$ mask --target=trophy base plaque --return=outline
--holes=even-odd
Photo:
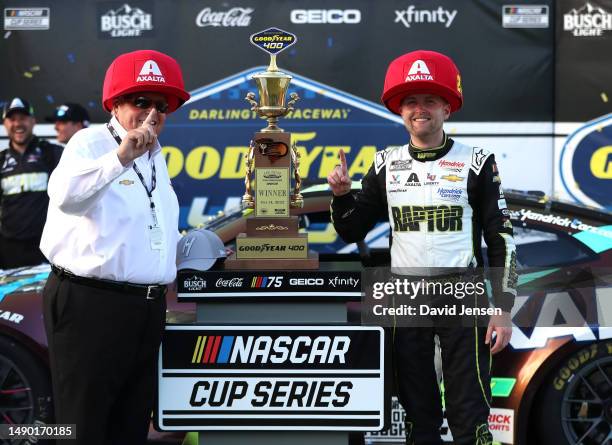
[[[278,258],[267,258],[237,259],[235,253],[229,256],[224,263],[224,270],[268,270],[272,271],[285,270],[313,270],[319,268],[319,257],[318,252],[309,251],[307,258],[296,258],[292,259]]]
[[[319,264],[317,252],[308,251],[308,234],[298,232],[298,216],[291,216],[287,218],[251,218],[247,220],[247,231],[238,235],[236,239],[236,252],[225,260],[225,269],[233,270],[238,269],[294,270],[317,269]]]

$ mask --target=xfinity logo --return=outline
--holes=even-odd
[[[213,11],[208,7],[200,11],[196,18],[196,25],[199,27],[206,27],[210,26],[217,27],[246,27],[250,25],[251,19],[251,15],[255,10],[252,8],[248,8],[236,7],[232,8],[227,11]]]
[[[428,23],[439,23],[444,24],[446,28],[450,27],[457,13],[457,9],[451,11],[444,9],[440,6],[435,10],[416,10],[413,4],[404,10],[395,10],[396,17],[394,23],[402,23],[405,27],[410,28],[411,24]]]
[[[137,7],[132,7],[126,3],[119,8],[109,10],[100,16],[100,34],[104,37],[109,37],[113,38],[122,37],[146,37],[153,29],[152,14],[148,13]]]
[[[564,15],[564,30],[570,32],[577,37],[602,36],[604,31],[612,30],[612,14],[610,14],[600,7],[595,7],[588,2],[578,10],[574,8]]]
[[[338,286],[351,286],[355,288],[359,285],[359,280],[360,279],[351,277],[347,278],[343,278],[339,277],[335,276],[337,277],[329,278],[328,281],[328,285],[334,287],[334,288]]]
[[[302,9],[291,10],[290,17],[291,22],[295,24],[357,24],[361,22],[361,14],[360,10],[354,9],[341,10],[339,9],[331,9],[327,10],[319,9],[312,9],[308,10]]]

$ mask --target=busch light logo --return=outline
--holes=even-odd
[[[192,292],[196,291],[200,291],[206,288],[206,280],[201,277],[195,275],[186,279],[185,279],[183,283],[185,290]]]
[[[612,15],[600,7],[594,6],[587,2],[584,6],[578,9],[574,8],[563,16],[563,29],[570,32],[576,37],[583,37],[602,36],[604,31],[612,30]]]
[[[234,7],[226,11],[213,11],[208,7],[200,11],[196,18],[196,25],[199,27],[206,27],[210,26],[217,27],[246,27],[250,25],[251,19],[251,15],[255,9],[251,8]]]
[[[612,185],[612,113],[589,122],[569,136],[562,150],[560,158],[560,174],[563,186],[566,190],[576,201],[599,208],[612,209],[612,196],[610,192]]]
[[[153,35],[153,19],[152,14],[138,7],[132,6],[126,3],[122,4],[113,2],[111,3],[102,3],[98,5],[98,10],[100,14],[100,22],[99,37],[104,38],[145,37],[149,37]],[[147,3],[146,8],[151,11],[153,4],[151,3]]]

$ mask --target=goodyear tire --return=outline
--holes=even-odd
[[[612,445],[612,340],[591,344],[565,357],[545,381],[539,395],[539,403],[536,407],[534,430],[538,436],[536,443],[544,445],[566,445],[579,443],[583,445]]]
[[[52,423],[53,416],[52,401],[52,393],[49,373],[45,366],[30,353],[12,340],[0,336],[0,423],[11,422],[17,424],[43,424]],[[46,443],[42,441],[25,439],[11,442],[1,442],[17,445],[27,445],[31,443]]]

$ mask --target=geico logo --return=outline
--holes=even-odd
[[[327,23],[332,24],[356,24],[361,22],[361,14],[360,10],[354,9],[343,10],[337,9],[324,10],[316,9],[306,10],[301,9],[297,10],[292,10],[290,16],[291,22],[297,24],[323,24]]]
[[[320,336],[313,338],[306,336],[301,336],[294,338],[287,336],[280,336],[274,339],[269,336],[261,336],[257,337],[251,336],[237,336],[234,345],[230,358],[230,363],[283,363],[288,362],[293,364],[310,363],[330,364],[337,363],[341,364],[345,363],[345,356],[350,346],[350,336]]]
[[[439,206],[396,206],[392,207],[392,212],[395,231],[421,231],[421,222],[427,222],[427,232],[440,231],[462,231],[462,226],[463,206],[451,206],[441,205]]]
[[[191,179],[202,180],[217,176],[222,179],[239,179],[244,180],[244,162],[249,150],[248,146],[228,146],[220,150],[211,146],[200,146],[184,152],[179,148],[174,146],[164,146],[163,150],[170,178],[174,178],[184,171]],[[300,157],[299,171],[302,179],[315,176],[321,179],[325,179],[330,171],[334,169],[341,148],[346,153],[355,153],[351,146],[328,146],[316,145],[308,148],[299,142],[310,141],[316,137],[316,132],[310,133],[292,133],[292,144],[295,143]],[[348,173],[352,176],[366,174],[373,162],[377,147],[373,145],[367,145],[357,149],[354,159],[351,160],[349,155]]]
[[[290,279],[290,285],[315,285],[320,286],[324,285],[324,279],[322,278],[294,278]]]
[[[284,380],[272,381],[261,381],[250,388],[247,381],[236,380],[232,381],[207,380],[198,382],[193,386],[189,404],[194,407],[200,407],[206,405],[213,407],[225,406],[230,407],[236,402],[244,400],[236,405],[251,407],[255,408],[268,407],[305,407],[338,408],[346,406],[350,400],[350,390],[354,387],[350,381],[290,381]]]

